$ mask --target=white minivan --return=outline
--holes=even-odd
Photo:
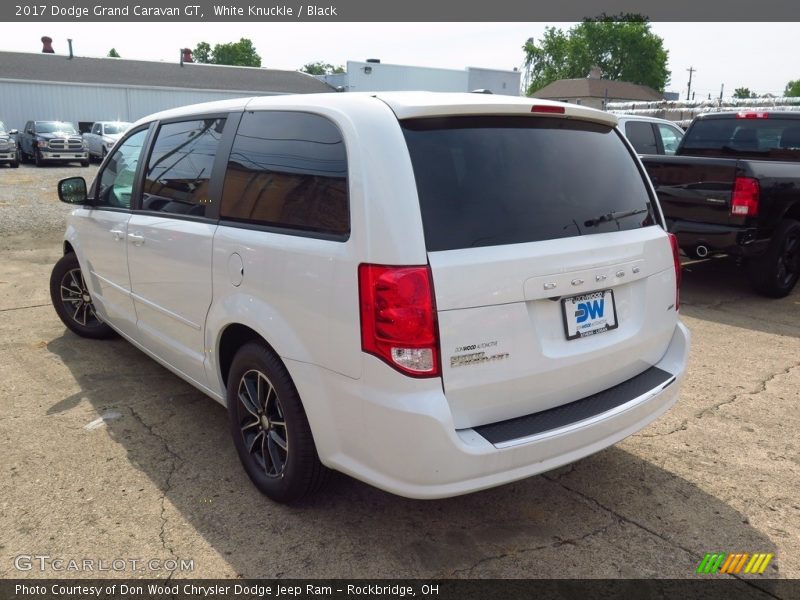
[[[544,472],[601,450],[646,426],[675,403],[688,356],[689,334],[678,318],[680,267],[675,239],[666,232],[655,194],[636,155],[609,114],[574,105],[500,95],[413,93],[316,94],[232,100],[170,110],[142,119],[131,128],[104,161],[90,190],[81,177],[60,181],[59,198],[77,206],[68,219],[63,251],[50,280],[55,309],[69,330],[86,337],[121,336],[228,409],[233,440],[243,466],[255,485],[273,500],[291,502],[319,488],[330,468],[405,497],[438,498],[476,491]]]

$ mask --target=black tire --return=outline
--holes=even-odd
[[[78,259],[74,253],[70,253],[63,256],[55,265],[51,274],[50,283],[50,290],[51,300],[57,314],[66,327],[81,337],[97,339],[106,339],[116,336],[114,330],[108,325],[100,320],[96,313],[83,277]]]
[[[44,165],[44,160],[41,155],[40,151],[36,150],[35,151],[34,162],[37,167],[40,167]]]
[[[16,159],[12,161],[9,164],[11,168],[18,168],[19,166],[19,161]]]
[[[749,261],[748,266],[748,274],[752,285],[757,292],[768,297],[778,298],[787,296],[792,290],[800,277],[800,222],[788,219],[782,221],[776,229],[768,250],[760,258]]]
[[[21,153],[19,149],[20,148],[17,148],[15,154],[15,159],[9,165],[13,168],[18,168],[21,162]]]
[[[81,161],[81,163],[80,163],[82,167],[88,167],[90,164],[90,160],[88,159]]]
[[[315,492],[324,484],[329,472],[320,462],[301,400],[289,374],[279,359],[263,343],[251,342],[242,347],[235,356],[229,372],[227,388],[227,400],[232,437],[242,465],[253,483],[261,492],[276,502],[291,503]]]

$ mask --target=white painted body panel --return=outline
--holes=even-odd
[[[113,324],[116,329],[134,338],[137,334],[137,318],[130,292],[130,281],[127,262],[127,225],[131,214],[127,212],[81,208],[73,211],[69,219],[69,224],[73,231],[67,239],[71,242],[77,253],[87,285],[91,293],[97,311],[102,320]]]
[[[204,330],[206,317],[212,298],[212,280],[211,263],[213,235],[217,225],[134,213],[128,224],[128,263],[133,301],[136,308],[139,341],[156,354],[194,380],[206,386]]]

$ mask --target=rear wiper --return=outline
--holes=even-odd
[[[593,219],[588,220],[584,222],[584,226],[589,227],[597,226],[605,222],[614,221],[616,222],[620,219],[640,214],[649,212],[647,208],[640,209],[636,209],[627,211],[621,211],[617,212],[613,211],[599,216]]]

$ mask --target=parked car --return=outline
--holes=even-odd
[[[6,163],[13,168],[19,167],[19,153],[15,136],[18,132],[14,129],[8,130],[3,122],[0,120],[0,164]]]
[[[21,161],[28,161],[33,160],[38,167],[47,162],[68,162],[79,161],[82,166],[89,166],[89,156],[82,139],[72,123],[60,121],[31,121],[26,122],[24,131],[18,135]]]
[[[233,440],[243,466],[258,489],[277,501],[290,502],[318,488],[331,468],[391,492],[416,499],[446,497],[500,485],[558,467],[615,443],[655,420],[676,401],[688,354],[689,334],[678,318],[680,267],[677,246],[665,229],[655,193],[611,115],[575,105],[483,94],[351,93],[231,100],[170,110],[139,120],[114,147],[89,190],[80,176],[59,182],[59,198],[76,206],[69,218],[61,258],[53,269],[50,289],[55,310],[68,328],[86,338],[119,335],[228,408]]]
[[[664,119],[635,115],[617,115],[620,128],[640,155],[674,155],[685,132],[675,123]]]
[[[675,233],[684,252],[695,259],[721,253],[743,258],[752,285],[761,294],[772,297],[783,297],[790,293],[800,277],[800,114],[788,112],[745,112],[741,113],[717,113],[699,116],[693,121],[675,155],[671,157],[642,157],[643,162],[655,185],[671,232]]]
[[[108,152],[131,125],[131,123],[115,121],[100,121],[93,123],[90,133],[84,133],[82,136],[90,158],[104,159]]]

